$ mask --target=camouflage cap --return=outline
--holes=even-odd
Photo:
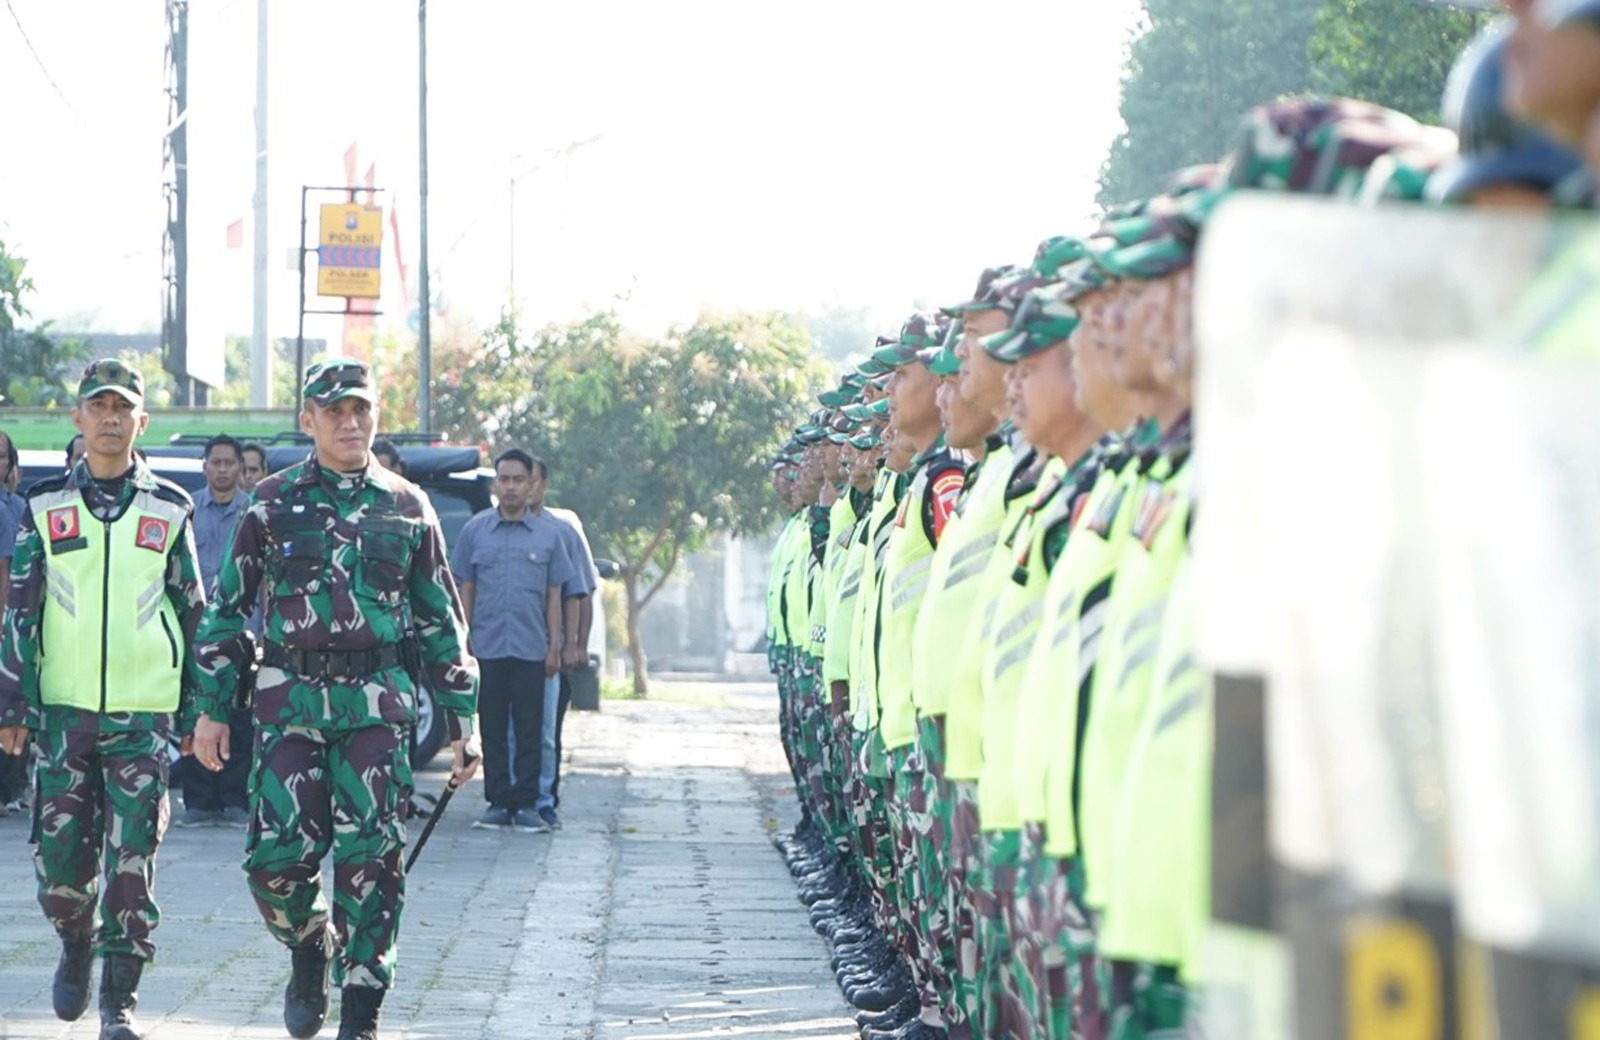
[[[116,359],[101,359],[93,362],[84,369],[78,388],[78,400],[85,401],[103,392],[110,391],[135,404],[142,404],[144,399],[144,382],[142,374],[139,370]]]
[[[949,324],[935,314],[917,313],[908,318],[903,324],[898,338],[883,343],[884,337],[880,337],[880,347],[871,357],[887,372],[918,361],[927,363],[935,356],[941,347]]]
[[[1003,364],[1014,364],[1022,359],[1041,352],[1067,339],[1077,326],[1079,318],[1077,310],[1067,298],[1067,283],[1055,283],[1027,292],[1009,329],[981,339],[982,347],[990,357]]]
[[[858,371],[852,371],[845,374],[838,387],[824,391],[818,395],[818,401],[825,406],[835,408],[848,404],[857,399],[867,382],[867,377]]]
[[[847,406],[842,410],[842,414],[851,419],[858,422],[867,422],[887,419],[889,408],[889,400],[885,397],[869,404],[855,404]]]
[[[1229,184],[1235,187],[1355,198],[1366,173],[1378,156],[1417,144],[1422,137],[1421,125],[1409,116],[1383,106],[1347,98],[1299,97],[1284,99],[1252,109],[1242,120],[1235,148],[1227,161]]]
[[[306,372],[303,384],[302,397],[307,402],[326,407],[342,399],[352,397],[376,404],[377,394],[372,380],[370,367],[365,363],[355,359],[335,357],[327,359],[313,366]]]
[[[1083,258],[1088,254],[1087,244],[1082,238],[1075,236],[1056,235],[1044,240],[1036,247],[1031,269],[1037,277],[1054,278],[1063,266]]]
[[[1115,278],[1155,279],[1192,265],[1202,227],[1226,192],[1225,188],[1193,190],[1182,196],[1161,196],[1149,201],[1141,215],[1110,222],[1089,245],[1093,262],[1109,276]]]
[[[1018,266],[1011,264],[987,267],[981,273],[971,299],[965,302],[941,308],[943,314],[952,318],[969,313],[998,307],[995,286],[997,282],[1019,271]]]
[[[928,362],[928,367],[934,375],[942,377],[956,375],[960,369],[960,361],[955,349],[963,334],[963,321],[957,320],[949,324],[943,343]]]
[[[859,451],[869,451],[881,444],[881,428],[874,426],[853,436],[848,439],[848,444]]]
[[[1194,192],[1223,186],[1227,180],[1227,171],[1222,163],[1208,163],[1186,167],[1180,170],[1169,179],[1166,194],[1175,197],[1180,197]]]
[[[850,418],[841,411],[832,415],[826,425],[826,436],[828,441],[835,444],[843,444],[863,423]]]

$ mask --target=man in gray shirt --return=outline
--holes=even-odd
[[[475,826],[489,828],[513,827],[536,834],[550,829],[535,809],[539,788],[545,676],[560,671],[562,652],[562,589],[574,575],[560,523],[530,508],[534,496],[542,500],[542,468],[529,453],[513,447],[495,459],[494,492],[499,504],[470,518],[458,538],[451,560],[470,630],[472,652],[480,664],[479,717],[487,810]],[[514,737],[514,759],[509,745]]]
[[[231,546],[234,530],[248,503],[249,496],[239,488],[242,469],[242,444],[232,436],[223,435],[212,438],[205,447],[203,471],[208,484],[194,495],[193,527],[203,586],[209,601],[216,593],[216,582],[225,555]],[[175,822],[182,827],[225,825],[243,827],[247,822],[247,781],[252,758],[253,724],[250,711],[234,708],[229,711],[229,747],[244,750],[227,759],[220,773],[196,768],[182,768],[182,783],[185,809]]]

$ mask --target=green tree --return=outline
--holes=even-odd
[[[1427,123],[1439,123],[1441,95],[1449,72],[1458,54],[1479,28],[1480,13],[1451,11],[1406,0],[1329,0],[1316,19],[1316,31],[1307,48],[1312,65],[1312,86],[1319,92],[1359,98],[1394,108]]]
[[[648,665],[639,632],[639,618],[684,557],[699,549],[716,533],[753,533],[773,524],[778,508],[767,491],[766,459],[805,411],[809,397],[826,381],[825,366],[813,356],[807,332],[787,317],[774,314],[708,315],[658,341],[628,334],[611,314],[597,314],[578,322],[545,328],[525,339],[508,318],[484,335],[485,350],[469,381],[480,390],[480,431],[496,447],[523,443],[551,462],[561,504],[585,517],[597,553],[619,562],[626,603],[626,631],[636,693],[648,691]]]
[[[73,339],[54,340],[48,333],[49,322],[31,328],[23,327],[22,321],[30,316],[26,298],[35,291],[33,281],[27,273],[27,259],[12,253],[0,240],[0,406],[37,407],[71,407],[76,401],[76,388],[79,372],[90,359],[91,344]]]
[[[1241,115],[1251,107],[1282,94],[1305,91],[1311,83],[1307,47],[1322,0],[1145,0],[1145,21],[1132,39],[1122,81],[1120,109],[1126,129],[1113,143],[1102,170],[1099,199],[1103,206],[1158,193],[1173,173],[1184,167],[1216,160],[1230,148]]]

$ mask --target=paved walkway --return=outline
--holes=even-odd
[[[649,702],[605,702],[601,713],[571,713],[566,727],[571,758],[562,784],[564,831],[549,836],[471,830],[470,822],[483,807],[476,783],[453,803],[410,879],[397,988],[386,1003],[382,1037],[418,1040],[683,1040],[702,1037],[846,1038],[856,1035],[828,969],[825,944],[811,932],[784,865],[768,841],[769,828],[793,825],[793,801],[774,725],[776,698],[771,684],[661,684]],[[140,1017],[151,1040],[217,1040],[283,1037],[280,996],[288,974],[288,954],[265,935],[239,871],[243,831],[174,829],[160,851],[160,958],[142,983]],[[25,819],[0,819],[0,1039],[93,1038],[97,1031],[94,1010],[74,1026],[53,1019],[48,991],[58,946],[35,904]],[[418,781],[425,792],[443,786],[436,770]]]

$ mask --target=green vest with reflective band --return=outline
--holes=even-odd
[[[927,589],[912,632],[911,689],[913,705],[919,714],[935,716],[947,714],[954,688],[963,684],[979,685],[979,658],[956,653],[978,621],[976,594],[999,542],[1006,515],[1005,493],[1015,456],[1008,444],[988,453],[958,512],[949,519],[934,553]]]
[[[846,551],[838,546],[839,538],[847,535],[855,520],[854,510],[847,492],[829,506],[827,542],[814,584],[814,593],[811,600],[809,625],[810,629],[810,654],[819,661],[825,656],[826,634],[830,609],[836,592],[838,573]]]
[[[1119,959],[1179,966],[1185,982],[1192,984],[1204,979],[1200,953],[1210,915],[1210,804],[1212,748],[1212,690],[1209,675],[1197,666],[1194,654],[1198,602],[1194,587],[1192,557],[1185,555],[1178,568],[1169,597],[1145,711],[1130,753],[1116,813],[1105,913],[1098,943],[1101,953]]]
[[[919,467],[900,506],[888,542],[886,562],[880,590],[882,626],[878,672],[879,730],[886,749],[891,751],[908,746],[915,740],[916,714],[911,697],[913,629],[930,580],[935,547],[923,524],[923,510],[932,491],[930,465]]]
[[[183,505],[163,499],[142,488],[136,489],[122,517],[110,522],[93,518],[78,488],[70,486],[28,500],[45,548],[45,594],[40,623],[40,697],[43,705],[69,707],[101,713],[133,712],[168,713],[178,710],[187,647],[178,616],[166,593],[169,559],[183,531],[188,512]]]
[[[1021,827],[1011,761],[1016,723],[1015,713],[1025,665],[1042,612],[1042,598],[1047,579],[1041,548],[1043,531],[1034,523],[1038,512],[1044,509],[1059,491],[1068,465],[1053,457],[1046,464],[1039,481],[1039,491],[1005,541],[1014,551],[1012,575],[1000,590],[983,655],[981,681],[983,704],[982,737],[983,762],[978,781],[980,828],[985,831],[1016,829]]]
[[[828,608],[823,659],[823,677],[826,682],[850,681],[855,613],[866,550],[863,538],[867,517],[856,517],[844,534],[836,553],[839,563]]]
[[[770,641],[777,647],[790,646],[785,605],[785,600],[795,532],[800,525],[803,512],[791,516],[785,524],[774,547],[767,596]]]
[[[1086,900],[1091,907],[1103,908],[1110,882],[1112,835],[1129,752],[1146,706],[1172,582],[1187,545],[1186,528],[1192,466],[1186,465],[1169,477],[1165,458],[1158,461],[1133,498],[1135,509],[1117,564],[1117,572],[1091,685],[1091,699],[1082,741],[1079,816],[1080,836],[1086,871]]]
[[[1056,762],[1066,761],[1069,776],[1076,748],[1079,665],[1079,616],[1087,608],[1091,627],[1101,615],[1128,514],[1125,472],[1134,468],[1121,445],[1106,451],[1096,448],[1084,461],[1094,481],[1085,495],[1058,494],[1038,518],[1040,540],[1058,536],[1061,524],[1071,526],[1064,546],[1052,565],[1046,560],[1048,576],[1041,602],[1040,623],[1024,665],[1015,720],[1012,766],[1019,818],[1026,824],[1048,820],[1047,779]],[[1058,841],[1053,828],[1047,828],[1047,840]],[[1067,839],[1075,847],[1069,825]],[[1068,852],[1052,851],[1051,855],[1064,856]]]
[[[1007,536],[1019,530],[1033,501],[1033,492],[1007,501],[1002,489],[1004,512],[1000,527],[1000,537],[990,555],[984,571],[973,586],[972,619],[960,639],[959,665],[971,679],[952,684],[946,713],[945,734],[946,750],[945,775],[948,780],[977,781],[982,771],[984,702],[981,673],[985,650],[992,635],[994,618],[999,601],[1016,568],[1016,551]],[[1013,459],[1008,484],[1015,475],[1016,467],[1031,465],[1031,453]]]
[[[1542,356],[1586,360],[1600,355],[1600,272],[1600,229],[1585,228],[1562,250],[1538,277],[1514,310],[1511,328],[1517,342]]]
[[[877,697],[878,670],[880,635],[879,594],[889,538],[902,487],[902,475],[886,469],[881,472],[868,519],[863,550],[863,566],[853,626],[854,653],[851,663],[851,711],[853,729],[864,732],[875,728],[878,720]]]

